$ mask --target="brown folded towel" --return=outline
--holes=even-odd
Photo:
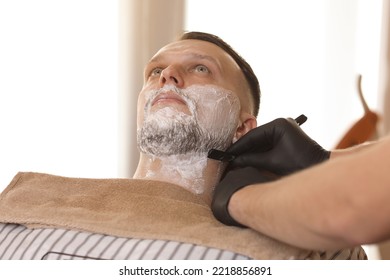
[[[203,202],[199,197],[176,185],[159,181],[126,179],[96,179],[70,178],[38,173],[18,173],[0,196],[0,222],[7,223],[17,223],[32,227],[49,227],[73,229],[123,237],[172,240],[228,250],[257,259],[293,259],[320,258],[318,254],[305,250],[298,249],[271,239],[252,230],[226,226],[220,223],[214,218],[208,205]]]

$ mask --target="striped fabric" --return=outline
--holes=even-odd
[[[0,260],[21,260],[23,259],[32,260],[36,259],[41,260],[79,260],[86,259],[95,260],[99,259],[112,260],[212,260],[244,260],[249,259],[248,257],[224,250],[174,241],[126,238],[72,230],[48,228],[34,229],[30,229],[18,224],[4,224],[0,223]],[[367,259],[365,252],[360,246],[355,248],[342,250],[321,252],[313,252],[305,258],[307,259],[338,260],[362,260]]]
[[[29,229],[21,225],[13,224],[0,224],[0,260],[25,259],[31,260],[35,259],[46,260],[75,259],[73,260],[90,259],[129,260],[133,259],[142,260],[208,260],[244,260],[249,258],[228,251],[185,243],[161,240],[139,239],[124,238],[106,235],[62,229]]]

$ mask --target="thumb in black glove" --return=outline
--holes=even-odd
[[[237,157],[231,163],[235,167],[248,166],[252,166],[261,169],[265,169],[279,175],[286,175],[291,173],[311,166],[326,160],[330,158],[330,152],[325,150],[316,142],[307,135],[299,126],[296,121],[290,118],[286,119],[280,118],[256,128],[250,131],[225,151]]]
[[[246,167],[226,171],[220,183],[215,188],[212,202],[211,209],[215,217],[221,222],[227,225],[237,226],[241,227],[245,227],[233,219],[230,215],[228,211],[228,206],[231,196],[237,191],[249,185],[257,183],[263,183],[275,180],[277,177],[273,174],[265,171],[261,171],[255,168],[251,167]]]

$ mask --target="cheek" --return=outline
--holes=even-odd
[[[236,127],[238,123],[238,119],[240,108],[240,103],[238,97],[233,93],[227,90],[217,87],[207,86],[203,88],[201,87],[196,89],[194,88],[192,92],[194,101],[197,105],[196,112],[197,118],[200,124],[207,128],[226,127]]]
[[[145,111],[144,113],[146,101],[145,94],[142,92],[141,92],[138,97],[137,106],[137,127],[140,127],[143,122],[144,118],[144,117]]]

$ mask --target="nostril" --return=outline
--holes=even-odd
[[[170,78],[173,80],[177,85],[178,83],[178,82],[177,78],[173,77]]]

